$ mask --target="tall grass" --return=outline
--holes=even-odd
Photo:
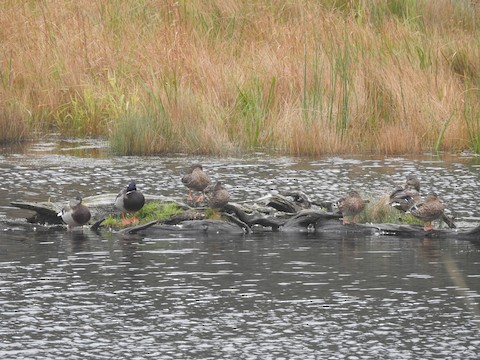
[[[75,0],[41,2],[4,0],[0,13],[0,142],[32,137],[34,133],[54,131],[77,136],[88,135],[108,137],[114,150],[120,154],[144,154],[170,152],[186,152],[220,154],[257,148],[277,149],[286,153],[317,155],[328,153],[368,152],[389,153],[471,149],[480,153],[480,68],[479,11],[475,2],[464,0],[340,0],[300,1],[230,0],[132,1]]]

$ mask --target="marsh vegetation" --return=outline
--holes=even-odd
[[[288,154],[317,155],[331,153],[375,152],[392,154],[436,150],[457,151],[468,149],[480,153],[480,64],[477,5],[475,1],[453,0],[401,0],[370,1],[358,0],[286,1],[235,0],[191,1],[102,1],[98,0],[66,1],[62,3],[6,0],[0,11],[0,99],[0,141],[14,141],[53,131],[76,136],[98,136],[107,138],[117,154],[148,154],[179,151],[192,153],[223,154],[255,148],[273,149]]]

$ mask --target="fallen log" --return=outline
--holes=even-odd
[[[469,241],[476,245],[480,246],[480,226],[470,229],[452,231],[447,229],[424,231],[422,226],[416,225],[374,224],[350,224],[344,225],[331,214],[322,214],[316,221],[310,222],[302,215],[302,220],[292,222],[293,226],[287,225],[280,227],[278,231],[290,234],[294,232],[299,234],[307,232],[310,236],[342,239],[346,237],[359,236],[391,236],[407,238],[450,240],[460,240]],[[163,236],[175,234],[202,236],[246,236],[257,233],[265,233],[267,227],[243,227],[239,224],[221,220],[188,220],[175,225],[161,224],[154,222],[122,230],[121,233],[131,235],[154,236]],[[309,214],[310,221],[315,218],[315,214]]]
[[[11,205],[21,209],[29,210],[36,212],[31,216],[26,218],[29,223],[48,224],[62,224],[61,218],[57,215],[69,201],[67,200],[59,202],[38,202],[16,201],[11,202]],[[111,193],[107,194],[93,196],[84,197],[82,203],[88,207],[91,213],[92,219],[96,222],[110,215],[120,214],[119,210],[114,207],[114,202],[117,195],[118,194]],[[146,203],[156,201],[167,203],[174,203],[180,208],[186,210],[191,208],[190,206],[180,201],[173,198],[162,196],[145,194]]]
[[[285,220],[277,217],[278,216],[268,216],[257,211],[253,211],[249,213],[236,204],[230,204],[230,203],[223,207],[223,211],[234,215],[243,223],[247,225],[251,229],[255,225],[259,225],[265,227],[270,227],[273,231],[277,231],[285,222]]]
[[[424,231],[423,226],[419,225],[380,224],[350,224],[344,225],[335,220],[327,220],[315,225],[315,233],[323,235],[330,235],[335,234],[344,236],[347,235],[367,235],[390,236],[409,238],[413,238],[450,239],[465,240],[474,242],[480,244],[480,226],[468,229],[435,229],[428,231]]]
[[[205,208],[195,209],[180,201],[169,197],[146,195],[147,202],[152,201],[175,203],[180,208],[186,210],[181,214],[176,214],[165,220],[155,221],[121,230],[119,233],[130,235],[146,234],[151,235],[170,233],[233,235],[242,235],[265,231],[296,233],[308,233],[325,236],[376,235],[416,238],[451,239],[468,240],[480,245],[480,227],[468,229],[438,229],[425,232],[421,225],[376,224],[353,224],[343,225],[341,221],[341,213],[327,212],[317,207],[301,194],[291,193],[292,200],[285,201],[280,195],[273,196],[267,203],[275,202],[275,212],[270,206],[267,210],[257,206],[243,206],[233,203],[227,204],[222,211],[222,220],[205,219]],[[29,222],[55,224],[61,224],[60,219],[57,215],[66,202],[27,202],[17,201],[10,204],[19,208],[34,211],[35,215],[29,218]],[[119,213],[112,207],[116,194],[106,194],[84,198],[84,202],[91,210],[93,222],[92,230],[98,230],[106,216]],[[300,209],[292,213],[293,207]],[[280,212],[277,208],[284,210]]]
[[[190,234],[201,235],[221,235],[223,236],[244,235],[245,231],[238,225],[228,222],[220,220],[187,220],[176,225],[164,224],[159,224],[155,222],[128,228],[122,230],[121,233],[131,235],[139,235],[150,236],[172,234],[176,234],[180,233],[186,235]]]

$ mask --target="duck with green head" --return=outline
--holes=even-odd
[[[400,187],[390,194],[389,199],[389,204],[399,211],[405,212],[409,210],[414,204],[420,200],[420,182],[418,178],[414,175],[408,175],[404,187]]]
[[[399,188],[390,195],[390,205],[403,212],[407,212],[417,204],[421,203],[420,190],[420,182],[418,178],[414,175],[407,175],[406,182],[404,188]],[[441,221],[445,222],[449,228],[457,228],[453,220],[443,212],[440,216]]]
[[[144,207],[145,201],[144,195],[138,190],[137,191],[136,183],[132,181],[124,188],[120,191],[116,197],[114,204],[116,208],[122,211],[121,217],[123,225],[128,225],[132,223],[138,223],[138,219],[135,217],[135,213]],[[127,212],[133,214],[132,218],[128,219],[126,217]]]

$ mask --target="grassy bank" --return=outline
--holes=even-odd
[[[475,1],[449,0],[333,0],[311,1],[183,0],[179,1],[133,0],[28,1],[4,0],[0,14],[0,141],[31,137],[33,133],[54,131],[66,134],[109,137],[114,150],[119,154],[177,152],[221,154],[261,147],[292,154],[350,153],[354,152],[409,153],[430,150],[458,151],[468,148],[480,153],[480,44],[478,26],[480,16]]]

